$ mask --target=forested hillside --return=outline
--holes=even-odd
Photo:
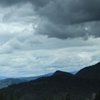
[[[100,89],[100,80],[96,79],[84,79],[73,76],[65,75],[59,74],[61,75],[57,75],[53,74],[55,75],[48,77],[43,77],[36,80],[35,80],[28,82],[17,84],[10,86],[6,88],[0,90],[0,92],[1,92],[7,95],[8,98],[9,96],[11,91],[12,91],[14,96],[16,99],[17,100],[47,100],[47,95],[49,90],[55,100],[61,100],[62,96],[66,94],[70,94],[71,95],[71,99],[74,100],[85,100],[87,98],[91,99],[92,94],[97,93]]]
[[[100,63],[97,64],[80,70],[76,75],[71,74],[67,72],[64,72],[59,70],[55,72],[52,76],[47,76],[38,78],[38,79],[27,82],[20,83],[18,84],[10,85],[10,86],[6,88],[0,89],[0,93],[6,96],[7,99],[9,99],[12,94],[13,100],[15,97],[15,100],[87,100],[88,97],[88,100],[94,100],[93,98],[97,97],[96,98],[95,100],[99,100],[100,95],[100,79],[98,77],[99,74],[95,72],[100,72],[99,68]],[[94,76],[98,75],[97,76],[97,77]],[[82,75],[84,76],[79,76]],[[90,75],[89,77],[87,76]],[[94,75],[93,73],[94,71]],[[93,70],[94,69],[96,70]],[[17,83],[17,80],[16,81]],[[6,84],[6,81],[5,82]]]
[[[94,78],[100,79],[100,62],[96,64],[91,66],[86,67],[82,69],[76,73],[76,76],[84,78],[90,78],[94,79],[92,78],[96,79]]]

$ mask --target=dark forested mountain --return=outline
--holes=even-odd
[[[66,75],[73,75],[71,74],[66,72],[58,71],[54,72],[56,73],[51,73],[43,75],[31,77],[27,77],[17,78],[8,78],[0,80],[0,89],[8,86],[14,84],[23,83],[21,82],[26,82],[37,79],[41,77],[45,77],[50,76],[54,74],[55,75],[59,75],[66,74],[64,75],[68,74]]]
[[[69,77],[75,76],[73,74],[66,72],[58,70],[52,75],[65,75]]]
[[[78,72],[77,71],[76,76],[86,78],[95,78],[100,79],[100,62],[96,64],[88,67],[86,67],[82,69]]]
[[[8,98],[10,94],[10,92],[13,92],[14,96],[16,99],[17,100],[52,100],[54,99],[48,99],[48,92],[50,97],[51,96],[55,99],[54,100],[64,100],[66,99],[61,99],[67,94],[65,93],[69,93],[71,96],[71,100],[86,100],[86,98],[90,98],[89,99],[92,100],[91,98],[94,96],[91,96],[99,91],[100,91],[100,63],[96,63],[98,64],[81,69],[76,75],[71,74],[67,72],[57,71],[52,75],[46,75],[46,77],[41,77],[37,79],[26,82],[21,83],[12,85],[11,85],[8,87],[1,89],[0,88],[0,92],[4,93]],[[11,83],[12,82],[10,80],[9,83]],[[17,80],[16,81],[17,83]],[[13,81],[12,83],[13,84]],[[51,95],[50,94],[51,92]]]
[[[61,74],[59,73],[63,74],[67,74],[72,75],[72,74],[66,72],[58,71],[54,72],[56,73],[50,73],[42,75],[30,77],[26,77],[14,78],[8,78],[1,76],[0,79],[0,89],[6,87],[10,85],[19,83],[26,82],[37,79],[41,77],[45,77],[50,76],[54,74]]]
[[[87,79],[76,77],[73,75],[69,75],[68,73],[66,74],[62,74],[64,72],[60,72],[60,73],[58,76],[57,73],[59,72],[56,72],[51,76],[38,78],[38,79],[27,82],[22,83],[9,86],[9,87],[1,89],[0,92],[3,91],[1,92],[7,95],[7,98],[10,94],[10,91],[13,91],[14,96],[16,99],[17,100],[49,100],[47,95],[51,92],[51,93],[55,100],[61,100],[62,96],[63,96],[67,93],[69,93],[70,94],[72,99],[70,100],[85,100],[87,98],[91,98],[92,94],[95,93],[100,90],[100,80],[98,79]]]

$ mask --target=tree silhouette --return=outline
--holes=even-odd
[[[53,97],[50,91],[48,91],[47,96],[47,100],[53,100]]]
[[[96,100],[100,100],[100,91],[96,94],[95,99]]]
[[[64,100],[71,100],[71,97],[69,93],[66,94],[66,99]]]
[[[15,100],[13,93],[12,91],[10,94],[10,96],[9,100]]]
[[[2,92],[0,94],[0,100],[4,100],[4,96]]]
[[[5,100],[7,100],[7,96],[5,94],[4,99]]]

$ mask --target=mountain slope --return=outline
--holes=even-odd
[[[24,82],[26,82],[26,80],[15,79],[11,78],[6,78],[8,79],[0,80],[0,89],[6,87],[10,86],[8,85],[16,84]]]
[[[41,77],[51,76],[53,73],[51,73],[47,74],[38,76],[30,77],[16,78],[8,78],[0,80],[0,89],[6,87],[10,86],[8,85],[16,84],[24,82],[28,82],[28,81],[37,79]]]
[[[58,70],[52,75],[64,75],[73,76],[73,74],[66,72]]]
[[[51,92],[54,98],[56,98],[56,100],[61,100],[63,94],[64,95],[66,93],[70,93],[71,95],[72,100],[85,100],[87,98],[91,98],[92,93],[95,93],[100,90],[100,80],[94,79],[86,79],[70,76],[66,74],[62,75],[63,74],[57,75],[53,74],[55,75],[47,77],[42,77],[38,79],[23,83],[12,85],[6,88],[0,90],[1,93],[1,91],[8,96],[10,95],[10,91],[13,91],[13,93],[17,100],[47,100],[47,95],[48,91],[52,91]]]
[[[88,67],[86,67],[82,69],[76,73],[76,76],[86,78],[95,78],[100,79],[100,62],[96,64]]]

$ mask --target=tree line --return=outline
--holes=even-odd
[[[62,96],[61,100],[72,100],[71,97],[72,96],[68,93],[66,93],[66,94]],[[97,93],[96,93],[95,97],[91,99],[87,99],[86,97],[86,100],[100,100],[100,91]],[[52,97],[54,96],[50,93],[52,92],[48,92],[47,96],[47,100],[56,100]]]
[[[13,92],[11,92],[9,97],[6,96],[6,95],[1,92],[0,95],[0,100],[16,100],[13,94]]]
[[[0,100],[16,100],[13,94],[13,92],[10,93],[9,97],[8,97],[4,94],[1,92],[0,95]],[[62,100],[72,100],[71,97],[72,96],[68,93],[67,93],[63,95],[61,99]],[[49,90],[47,94],[46,100],[55,100],[51,92]],[[96,94],[94,99],[91,99],[91,100],[95,100],[100,100],[100,92],[96,93]],[[89,98],[85,100],[90,100]]]

